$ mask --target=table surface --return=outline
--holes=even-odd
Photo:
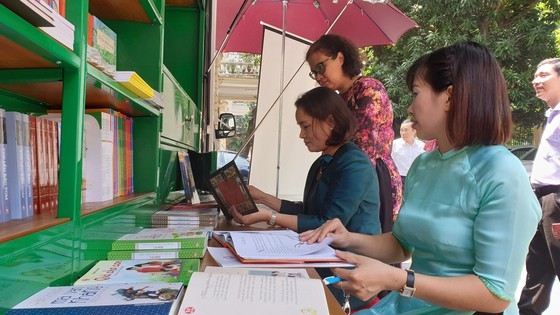
[[[228,222],[221,220],[219,225],[214,229],[218,231],[222,230],[239,231],[256,230],[271,229],[265,224],[256,224],[252,226],[243,226],[238,224],[234,222]],[[344,313],[338,302],[334,297],[327,287],[323,285],[327,301],[329,312],[329,314],[334,315],[344,315]],[[207,252],[201,262],[200,270],[203,272],[206,266],[218,266],[218,265],[211,255]],[[311,278],[320,279],[320,278],[315,269],[311,267],[307,267],[306,270]],[[215,240],[211,239],[208,245],[212,247],[220,247],[219,243]]]

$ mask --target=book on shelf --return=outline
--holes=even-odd
[[[320,243],[309,244],[300,242],[298,234],[291,230],[264,230],[260,231],[214,231],[212,235],[222,246],[227,248],[243,263],[286,263],[327,262],[342,262],[343,260],[335,255],[334,249],[328,245],[333,240],[328,237]]]
[[[106,314],[133,315],[141,314],[160,315],[175,314],[184,294],[184,288],[182,283],[139,283],[129,284],[125,283],[113,284],[99,284],[83,286],[68,286],[48,287],[40,291],[18,304],[6,313],[10,315],[66,314],[71,315]]]
[[[132,260],[167,259],[197,259],[195,258],[202,259],[206,251],[206,247],[201,247],[199,248],[182,249],[172,250],[149,250],[127,251],[111,251],[107,253],[107,259],[112,260]]]
[[[246,186],[236,165],[234,159],[210,175],[209,182],[212,194],[227,219],[232,219],[232,207],[235,207],[240,214],[245,215],[258,212],[257,207]]]
[[[112,77],[115,76],[117,60],[117,34],[97,17],[91,14],[88,14],[88,24],[87,41],[88,45],[87,50],[87,58],[88,62],[103,72]]]
[[[200,266],[200,259],[152,259],[150,260],[100,260],[87,272],[74,283],[74,285],[86,285],[108,283],[131,283],[154,282],[182,282],[187,284],[193,272],[198,271]]]
[[[53,11],[53,26],[43,26],[38,28],[63,45],[68,49],[73,51],[74,39],[74,33],[75,29],[74,25],[67,20],[65,18],[62,14],[56,11]]]
[[[18,0],[0,0],[0,3],[4,5],[9,9],[33,25],[37,27],[44,26],[54,26],[54,20],[53,16],[54,10],[47,4],[42,1]]]
[[[183,185],[185,194],[185,199],[187,203],[194,204],[199,204],[200,200],[199,196],[197,192],[193,173],[188,153],[183,152],[179,151],[177,154],[181,175]]]
[[[7,152],[7,145],[5,131],[5,110],[0,108],[0,222],[5,222],[11,220],[10,207],[10,202],[8,193],[7,162],[6,158]]]
[[[85,183],[85,198],[84,202],[100,202],[113,199],[113,165],[114,145],[113,140],[114,136],[114,132],[111,115],[105,112],[93,112],[85,115],[84,120],[84,147],[83,176]]]
[[[24,218],[27,212],[26,208],[26,200],[25,167],[24,156],[22,122],[21,114],[17,112],[6,112],[5,128],[7,148],[6,152],[7,168],[7,177],[10,206],[10,219],[20,219]]]
[[[33,197],[33,167],[32,162],[30,140],[30,131],[29,116],[25,114],[21,114],[22,122],[22,131],[23,153],[24,170],[25,190],[25,204],[26,202],[25,212],[22,217],[29,217],[33,216],[35,207]]]
[[[166,249],[176,249],[199,248],[207,247],[208,235],[210,230],[201,228],[194,229],[183,227],[178,227],[175,229],[145,229],[137,233],[127,234],[114,241],[112,244],[112,250],[143,250]]]
[[[329,314],[324,288],[321,280],[296,277],[282,277],[225,273],[195,272],[187,288],[178,313],[182,315],[191,314],[219,315],[231,313],[232,309],[239,314],[262,314],[273,315],[296,314]]]
[[[114,80],[129,90],[140,98],[149,99],[154,96],[154,90],[143,80],[141,76],[134,71],[115,71]]]

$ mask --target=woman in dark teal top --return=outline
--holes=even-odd
[[[295,101],[297,122],[300,127],[300,137],[311,152],[321,152],[322,154],[311,166],[307,178],[302,202],[295,202],[279,199],[252,186],[248,188],[256,202],[266,205],[271,209],[260,208],[258,213],[242,216],[234,210],[234,219],[238,222],[248,225],[260,222],[267,222],[271,225],[279,225],[299,232],[317,228],[327,221],[336,218],[340,219],[350,231],[373,235],[381,232],[379,220],[379,194],[376,173],[367,155],[352,142],[356,129],[355,118],[339,95],[328,88],[319,87],[308,91]]]

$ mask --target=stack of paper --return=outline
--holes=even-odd
[[[148,99],[152,98],[154,95],[154,91],[136,72],[132,71],[115,71],[115,81],[119,83],[141,98]]]

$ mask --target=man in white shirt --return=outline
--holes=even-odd
[[[560,239],[556,239],[552,230],[552,223],[560,223],[560,87],[560,58],[542,60],[537,67],[532,83],[538,98],[546,102],[549,108],[546,112],[547,122],[534,162],[531,177],[531,183],[542,208],[543,214],[536,233],[530,245],[526,262],[527,276],[526,283],[521,294],[518,304],[520,315],[532,315],[541,314],[549,307],[551,291],[556,278],[560,279]]]
[[[424,152],[424,143],[416,138],[416,131],[413,127],[411,120],[407,119],[401,123],[400,134],[401,138],[393,140],[391,155],[396,165],[402,180],[404,186],[406,175],[412,163],[418,155]]]

